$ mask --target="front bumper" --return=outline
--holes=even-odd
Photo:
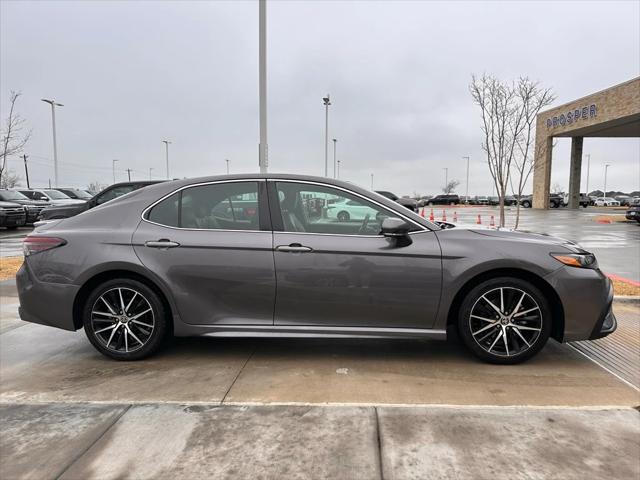
[[[19,312],[20,318],[25,321],[73,331],[77,329],[73,325],[73,304],[80,287],[76,285],[44,282],[39,281],[31,271],[26,260],[20,268],[16,276],[16,284],[20,303]]]
[[[613,296],[613,284],[599,269],[578,268],[566,266],[558,269],[545,278],[552,286],[560,298],[564,314],[564,331],[562,340],[566,342],[601,338],[615,331],[617,324],[612,310]]]

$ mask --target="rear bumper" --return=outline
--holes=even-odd
[[[16,284],[20,303],[19,312],[20,318],[25,321],[73,331],[77,329],[73,325],[73,304],[80,287],[76,285],[40,282],[30,270],[27,262],[25,261],[16,275]]]
[[[4,227],[23,226],[26,224],[26,213],[21,215],[14,215],[0,216],[0,227]]]
[[[612,311],[613,295],[613,287],[611,281],[599,270],[569,267],[562,267],[546,277],[548,281],[559,295],[564,313],[564,327],[563,342],[601,338],[615,331],[617,324]]]

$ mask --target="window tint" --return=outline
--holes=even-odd
[[[111,189],[106,191],[97,198],[97,204],[99,205],[107,202],[113,199],[129,193],[136,188],[132,185],[122,185],[124,186],[115,187]]]
[[[360,197],[335,188],[309,184],[304,184],[289,182],[277,182],[277,188],[285,231],[350,235],[379,235],[381,230],[381,224],[384,218],[398,215]]]
[[[194,229],[255,230],[259,230],[258,191],[258,184],[254,182],[229,182],[231,183],[205,185],[188,188],[176,193],[154,206],[148,214],[147,219],[153,222],[169,226]]]

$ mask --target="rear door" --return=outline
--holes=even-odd
[[[133,241],[136,253],[146,267],[161,277],[171,290],[182,320],[189,324],[219,324],[272,325],[275,296],[275,278],[270,221],[266,204],[266,182],[256,180],[216,182],[189,186],[168,196],[145,211],[143,220],[134,234]]]
[[[278,288],[274,320],[276,325],[414,328],[431,328],[435,320],[439,304],[442,278],[441,250],[434,232],[416,224],[413,233],[403,240],[389,239],[380,235],[380,224],[387,216],[397,217],[401,215],[371,200],[343,189],[314,182],[283,181],[270,183],[270,202],[274,227],[274,255]],[[358,219],[339,220],[336,215],[329,216],[309,206],[319,203],[329,206],[344,204],[348,202],[358,203],[358,208],[371,212]]]

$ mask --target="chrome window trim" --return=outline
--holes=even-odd
[[[144,209],[141,214],[141,220],[148,223],[170,229],[188,231],[222,232],[240,232],[263,233],[273,233],[273,230],[249,230],[227,229],[216,229],[194,228],[175,227],[162,224],[148,220],[145,216],[149,210],[167,198],[179,192],[188,188],[225,183],[252,182],[259,184],[260,181],[266,182],[268,180],[261,178],[257,179],[245,179],[223,180],[196,183],[187,185],[179,188],[162,197]]]

